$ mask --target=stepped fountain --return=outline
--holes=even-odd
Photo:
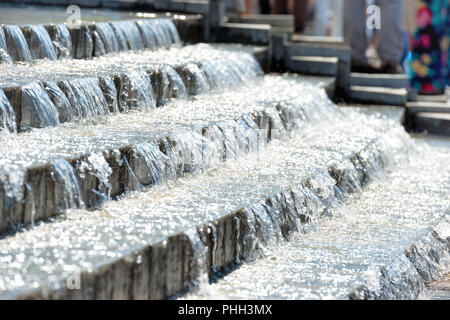
[[[58,8],[42,8],[36,10],[54,10],[54,21],[37,20],[26,23],[5,22],[0,29],[0,142],[0,299],[84,299],[245,298],[415,299],[423,296],[426,282],[438,280],[450,269],[450,222],[449,215],[450,169],[447,159],[450,143],[444,139],[410,136],[394,116],[358,108],[339,107],[330,99],[336,79],[292,74],[265,73],[263,65],[269,59],[252,45],[197,42],[199,36],[185,31],[204,29],[203,19],[193,14],[131,13],[87,10],[88,20],[75,29],[58,20]],[[4,6],[4,12],[22,12],[23,8]]]

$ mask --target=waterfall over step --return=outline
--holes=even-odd
[[[398,119],[400,111],[365,111],[336,105],[328,95],[339,93],[339,78],[269,73],[276,43],[269,41],[263,46],[196,42],[221,38],[210,36],[210,18],[202,14],[156,13],[82,8],[82,23],[78,28],[68,22],[65,7],[30,8],[15,16],[1,3],[0,50],[0,244],[0,299],[85,299],[284,298],[336,298],[343,299],[416,298],[427,281],[437,280],[450,266],[449,178],[449,141],[409,136]],[[270,40],[270,30],[247,30],[254,41],[260,35]],[[349,61],[347,55],[338,58],[341,68]],[[444,217],[443,232],[436,225]],[[73,291],[73,278],[81,285]],[[291,38],[283,47],[291,48]],[[196,9],[207,8],[195,3]]]
[[[69,58],[71,54],[72,50],[72,42],[69,30],[66,25],[60,24],[56,25],[51,25],[47,27],[47,29],[59,59],[64,58]]]
[[[98,117],[106,115],[110,112],[108,104],[100,87],[98,78],[80,78],[82,79],[77,79],[61,81],[57,84],[65,95],[70,104],[70,110],[68,110],[64,113],[73,115],[75,119],[94,119]]]
[[[6,42],[8,53],[14,61],[18,61],[31,62],[32,60],[32,55],[29,48],[28,44],[24,36],[22,30],[18,26],[14,25],[5,25],[4,27]]]
[[[5,34],[2,28],[0,26],[0,64],[5,63],[12,63],[12,60],[7,50]]]
[[[169,104],[171,99],[182,99],[194,95],[230,88],[239,84],[255,82],[261,78],[262,72],[257,60],[250,54],[245,52],[221,52],[213,47],[205,45],[197,45],[167,50],[167,54],[176,56],[176,52],[190,57],[193,52],[197,52],[198,58],[192,55],[191,62],[170,66],[171,58],[166,61],[166,52],[145,53],[147,52],[120,54],[116,57],[110,56],[99,58],[93,61],[86,61],[71,60],[69,66],[67,61],[41,61],[30,66],[14,64],[4,69],[12,72],[11,81],[18,81],[25,69],[30,80],[20,79],[20,81],[29,84],[3,89],[9,92],[8,97],[15,113],[16,125],[19,131],[58,125],[62,123],[83,120],[98,120],[107,115],[133,110],[146,111]],[[148,59],[149,63],[131,63],[127,56]],[[66,77],[65,72],[73,72],[74,76]],[[92,75],[92,68],[96,68],[98,75]],[[101,64],[105,63],[105,67],[95,66],[96,63]],[[51,79],[43,82],[34,79]],[[5,108],[4,113],[10,110]],[[18,91],[23,92],[22,96]]]
[[[33,127],[38,127],[55,126],[59,125],[58,111],[46,93],[44,87],[38,83],[32,83],[22,87],[21,102],[21,107],[20,130],[25,131]]]
[[[5,25],[0,32],[0,63],[21,62],[31,62],[35,60],[44,59],[54,60],[64,58],[70,58],[84,59],[124,51],[141,51],[147,49],[154,50],[160,48],[168,48],[181,43],[179,35],[174,23],[171,19],[163,18],[153,19],[125,20],[120,21],[104,22],[88,25],[83,25],[79,28],[68,28],[65,24],[49,25],[33,25],[27,26]]]
[[[26,36],[28,44],[30,49],[31,55],[33,60],[42,59],[57,60],[57,54],[49,35],[46,29],[41,25],[32,25],[26,31]]]
[[[16,122],[15,113],[9,101],[2,90],[0,90],[0,125],[1,123],[0,132],[6,131],[9,132],[16,132],[17,128]]]

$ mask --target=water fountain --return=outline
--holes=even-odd
[[[424,291],[424,282],[439,279],[450,266],[448,235],[450,231],[449,208],[450,169],[445,163],[450,147],[446,140],[411,138],[397,121],[383,115],[337,107],[325,93],[326,83],[315,78],[288,74],[264,74],[252,47],[220,44],[187,43],[179,25],[188,20],[174,15],[121,15],[116,19],[100,18],[75,29],[58,22],[34,21],[29,25],[6,24],[0,28],[0,114],[2,135],[0,151],[0,299],[129,299],[198,298],[305,298],[366,299],[418,298]],[[76,278],[80,288],[68,285]],[[295,282],[288,286],[286,277]]]

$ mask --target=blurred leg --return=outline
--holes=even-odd
[[[366,50],[368,45],[367,41],[366,32],[365,7],[365,1],[361,0],[344,0],[344,37],[346,42],[351,46],[352,52],[352,61],[359,64],[367,64],[367,59],[365,55]]]
[[[322,36],[326,36],[327,27],[328,19],[327,13],[328,9],[328,4],[329,0],[315,0],[315,9],[314,7],[315,13],[314,12],[315,20],[315,35]]]
[[[342,0],[332,0],[331,2],[333,6],[334,15],[333,18],[333,23],[332,36],[341,37],[343,34],[343,5]]]
[[[261,0],[259,1],[260,5],[261,13],[264,14],[270,14],[270,0]]]
[[[302,33],[305,27],[305,24],[307,17],[308,0],[294,0],[294,6],[293,11],[294,9],[295,23],[295,31]]]
[[[402,28],[403,6],[403,0],[383,0],[377,1],[377,5],[380,7],[381,17],[381,28],[378,32],[378,53],[382,61],[394,64],[398,64],[402,57],[403,47]]]
[[[273,11],[274,14],[288,14],[288,0],[275,0]]]

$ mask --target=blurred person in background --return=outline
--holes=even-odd
[[[342,37],[342,6],[343,8],[342,0],[314,0],[314,12],[315,28],[314,34],[318,36],[327,36]]]
[[[262,14],[269,14],[271,13],[271,9],[270,0],[259,0],[260,12]]]
[[[309,0],[294,0],[292,4],[292,10],[289,10],[289,0],[274,0],[273,8],[272,9],[272,13],[277,14],[289,14],[290,12],[294,15],[295,23],[295,32],[300,33],[304,30],[308,12],[308,8]]]
[[[344,35],[346,42],[350,44],[352,51],[352,72],[359,72],[401,73],[404,71],[400,65],[403,54],[404,45],[402,31],[403,0],[383,0],[375,1],[374,4],[378,6],[380,16],[379,29],[368,30],[368,17],[366,15],[367,4],[365,0],[344,0]],[[370,31],[372,38],[368,42],[368,31]],[[378,59],[379,63],[371,63]],[[377,51],[374,54],[373,50]]]
[[[419,0],[416,9],[416,29],[413,35],[412,45],[411,68],[411,78],[410,82],[412,88],[421,94],[444,94],[446,85],[449,85],[449,49],[450,8],[449,0]]]

